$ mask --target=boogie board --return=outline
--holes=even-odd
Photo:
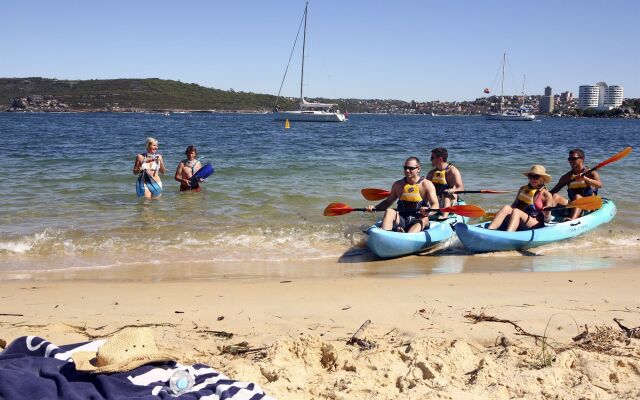
[[[138,177],[136,183],[136,193],[138,197],[143,197],[145,193],[144,182],[143,173],[141,172]]]
[[[203,167],[196,171],[190,179],[190,184],[192,187],[197,186],[200,182],[200,181],[205,179],[214,173],[214,169],[212,165],[210,163],[206,163]]]
[[[160,195],[162,191],[162,187],[154,180],[152,176],[148,174],[146,170],[142,172],[144,180],[144,184],[145,183],[147,188],[151,193],[153,197],[156,197]]]

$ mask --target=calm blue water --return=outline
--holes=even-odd
[[[533,164],[544,164],[554,180],[569,169],[566,159],[569,148],[580,147],[587,151],[587,165],[594,165],[630,145],[637,148],[640,131],[640,120],[576,119],[546,119],[531,123],[496,122],[477,117],[386,116],[353,115],[346,124],[295,123],[287,130],[268,115],[212,114],[135,115],[131,114],[0,114],[0,172],[3,177],[0,210],[0,271],[89,267],[181,261],[299,261],[337,258],[360,240],[357,236],[361,226],[373,222],[373,216],[357,213],[331,218],[321,216],[324,206],[338,200],[357,207],[368,204],[359,194],[361,187],[389,188],[393,181],[402,177],[401,165],[406,157],[415,155],[428,163],[431,148],[442,146],[449,148],[450,160],[461,169],[467,189],[513,190],[527,182],[520,173]],[[600,170],[606,187],[601,193],[616,200],[620,212],[613,223],[583,240],[567,242],[578,249],[596,236],[605,253],[638,245],[640,230],[640,184],[636,151],[628,157]],[[143,151],[146,136],[157,137],[169,171],[163,176],[164,194],[158,199],[148,201],[136,199],[132,169],[135,155]],[[203,160],[212,162],[216,170],[199,194],[179,193],[172,175],[188,144],[196,145]],[[490,210],[511,202],[514,194],[496,196],[468,195],[465,200]]]

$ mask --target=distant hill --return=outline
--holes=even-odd
[[[102,110],[107,111],[128,110],[164,110],[169,109],[235,111],[271,111],[275,102],[275,96],[271,95],[220,90],[171,80],[151,79],[76,80],[62,80],[35,77],[31,78],[0,78],[0,109],[4,110],[12,106],[12,99],[26,98],[57,105],[61,103],[68,108],[75,110]],[[281,98],[278,104],[288,109],[294,107],[294,102]]]

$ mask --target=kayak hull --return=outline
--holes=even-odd
[[[609,222],[615,217],[617,210],[612,200],[603,198],[603,206],[597,210],[573,221],[547,223],[545,227],[531,230],[512,232],[485,229],[489,222],[474,225],[462,224],[455,224],[453,229],[465,248],[473,252],[490,252],[526,249],[573,238],[590,231],[601,225]]]
[[[456,215],[450,215],[450,218],[444,221],[430,221],[430,228],[424,231],[415,233],[404,233],[384,230],[380,228],[380,223],[376,223],[367,230],[367,245],[370,250],[379,257],[384,258],[390,258],[399,257],[424,251],[434,247],[451,238],[454,232],[451,226],[452,223],[465,223],[469,219]]]

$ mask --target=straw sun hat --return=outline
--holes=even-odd
[[[526,176],[531,175],[538,175],[542,176],[545,183],[549,183],[551,180],[551,176],[546,173],[546,170],[544,166],[540,165],[532,165],[530,169],[522,173]]]
[[[126,328],[116,333],[94,352],[81,351],[73,353],[72,358],[75,363],[77,371],[96,373],[112,373],[129,371],[140,366],[150,363],[175,360],[174,356],[160,351],[157,346],[154,339],[153,332],[150,328],[140,327],[135,328]]]

